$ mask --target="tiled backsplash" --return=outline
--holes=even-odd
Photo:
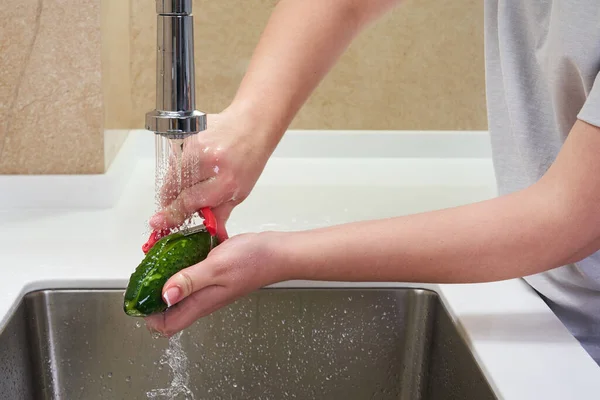
[[[109,165],[122,135],[107,134],[104,144],[104,130],[143,128],[144,114],[154,108],[155,79],[156,21],[154,2],[149,0],[80,0],[75,3],[58,0],[3,0],[0,6],[0,150],[0,173],[100,173]],[[483,58],[483,6],[480,0],[421,0],[409,1],[370,27],[358,37],[297,116],[291,127],[301,129],[342,129],[477,130],[486,129]],[[260,0],[246,2],[238,0],[204,1],[194,0],[197,107],[204,112],[219,112],[231,100],[247,66],[252,51],[276,1]]]

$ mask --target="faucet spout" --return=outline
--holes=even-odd
[[[157,54],[156,77],[156,109],[146,114],[146,129],[161,135],[176,138],[183,138],[206,129],[206,115],[195,109],[195,75],[192,0],[156,0],[157,24]]]

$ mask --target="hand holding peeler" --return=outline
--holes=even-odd
[[[216,219],[212,211],[209,207],[204,207],[198,211],[200,215],[204,220],[203,224],[206,229],[211,236],[216,236],[217,232],[217,224]],[[142,249],[145,254],[162,238],[170,234],[172,229],[163,229],[161,230],[155,230],[151,233],[149,238],[146,243],[143,244]]]

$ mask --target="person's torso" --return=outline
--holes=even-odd
[[[526,188],[538,180],[554,161],[589,94],[600,69],[600,0],[485,0],[485,42],[488,121],[499,194],[506,194]],[[582,261],[525,279],[544,296],[553,310],[600,364],[600,252]],[[596,118],[600,119],[600,107]]]

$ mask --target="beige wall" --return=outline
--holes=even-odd
[[[101,2],[102,60],[102,78],[104,121],[104,169],[108,169],[126,137],[127,130],[138,127],[135,123],[134,114],[132,108],[131,45],[131,21],[130,2],[125,0],[96,0]],[[102,151],[102,147],[98,151]]]
[[[0,8],[0,173],[40,174],[77,172],[84,173],[102,172],[104,167],[102,129],[101,39],[100,18],[100,6],[98,0],[79,0],[75,8],[70,2],[56,0],[1,0]]]
[[[412,0],[395,10],[360,35],[302,109],[293,123],[292,128],[313,129],[419,129],[461,130],[486,129],[483,60],[483,5],[481,0]],[[244,73],[254,47],[276,0],[237,1],[222,0],[218,1],[194,1],[197,86],[197,107],[203,111],[218,112],[229,104]],[[141,126],[143,114],[154,107],[155,64],[155,13],[146,0],[132,0],[132,43],[133,111],[138,117],[136,123]]]
[[[79,0],[76,7],[59,0],[2,0],[0,7],[0,173],[101,173],[110,162],[123,139],[123,135],[104,134],[105,129],[143,128],[144,113],[154,108],[156,25],[154,2],[147,0]],[[360,35],[309,100],[292,124],[293,129],[346,129],[473,130],[486,129],[483,60],[482,2],[478,0],[412,0],[388,15]],[[230,102],[243,75],[254,47],[276,0],[235,1],[194,1],[196,46],[197,108],[207,112],[218,112]]]

